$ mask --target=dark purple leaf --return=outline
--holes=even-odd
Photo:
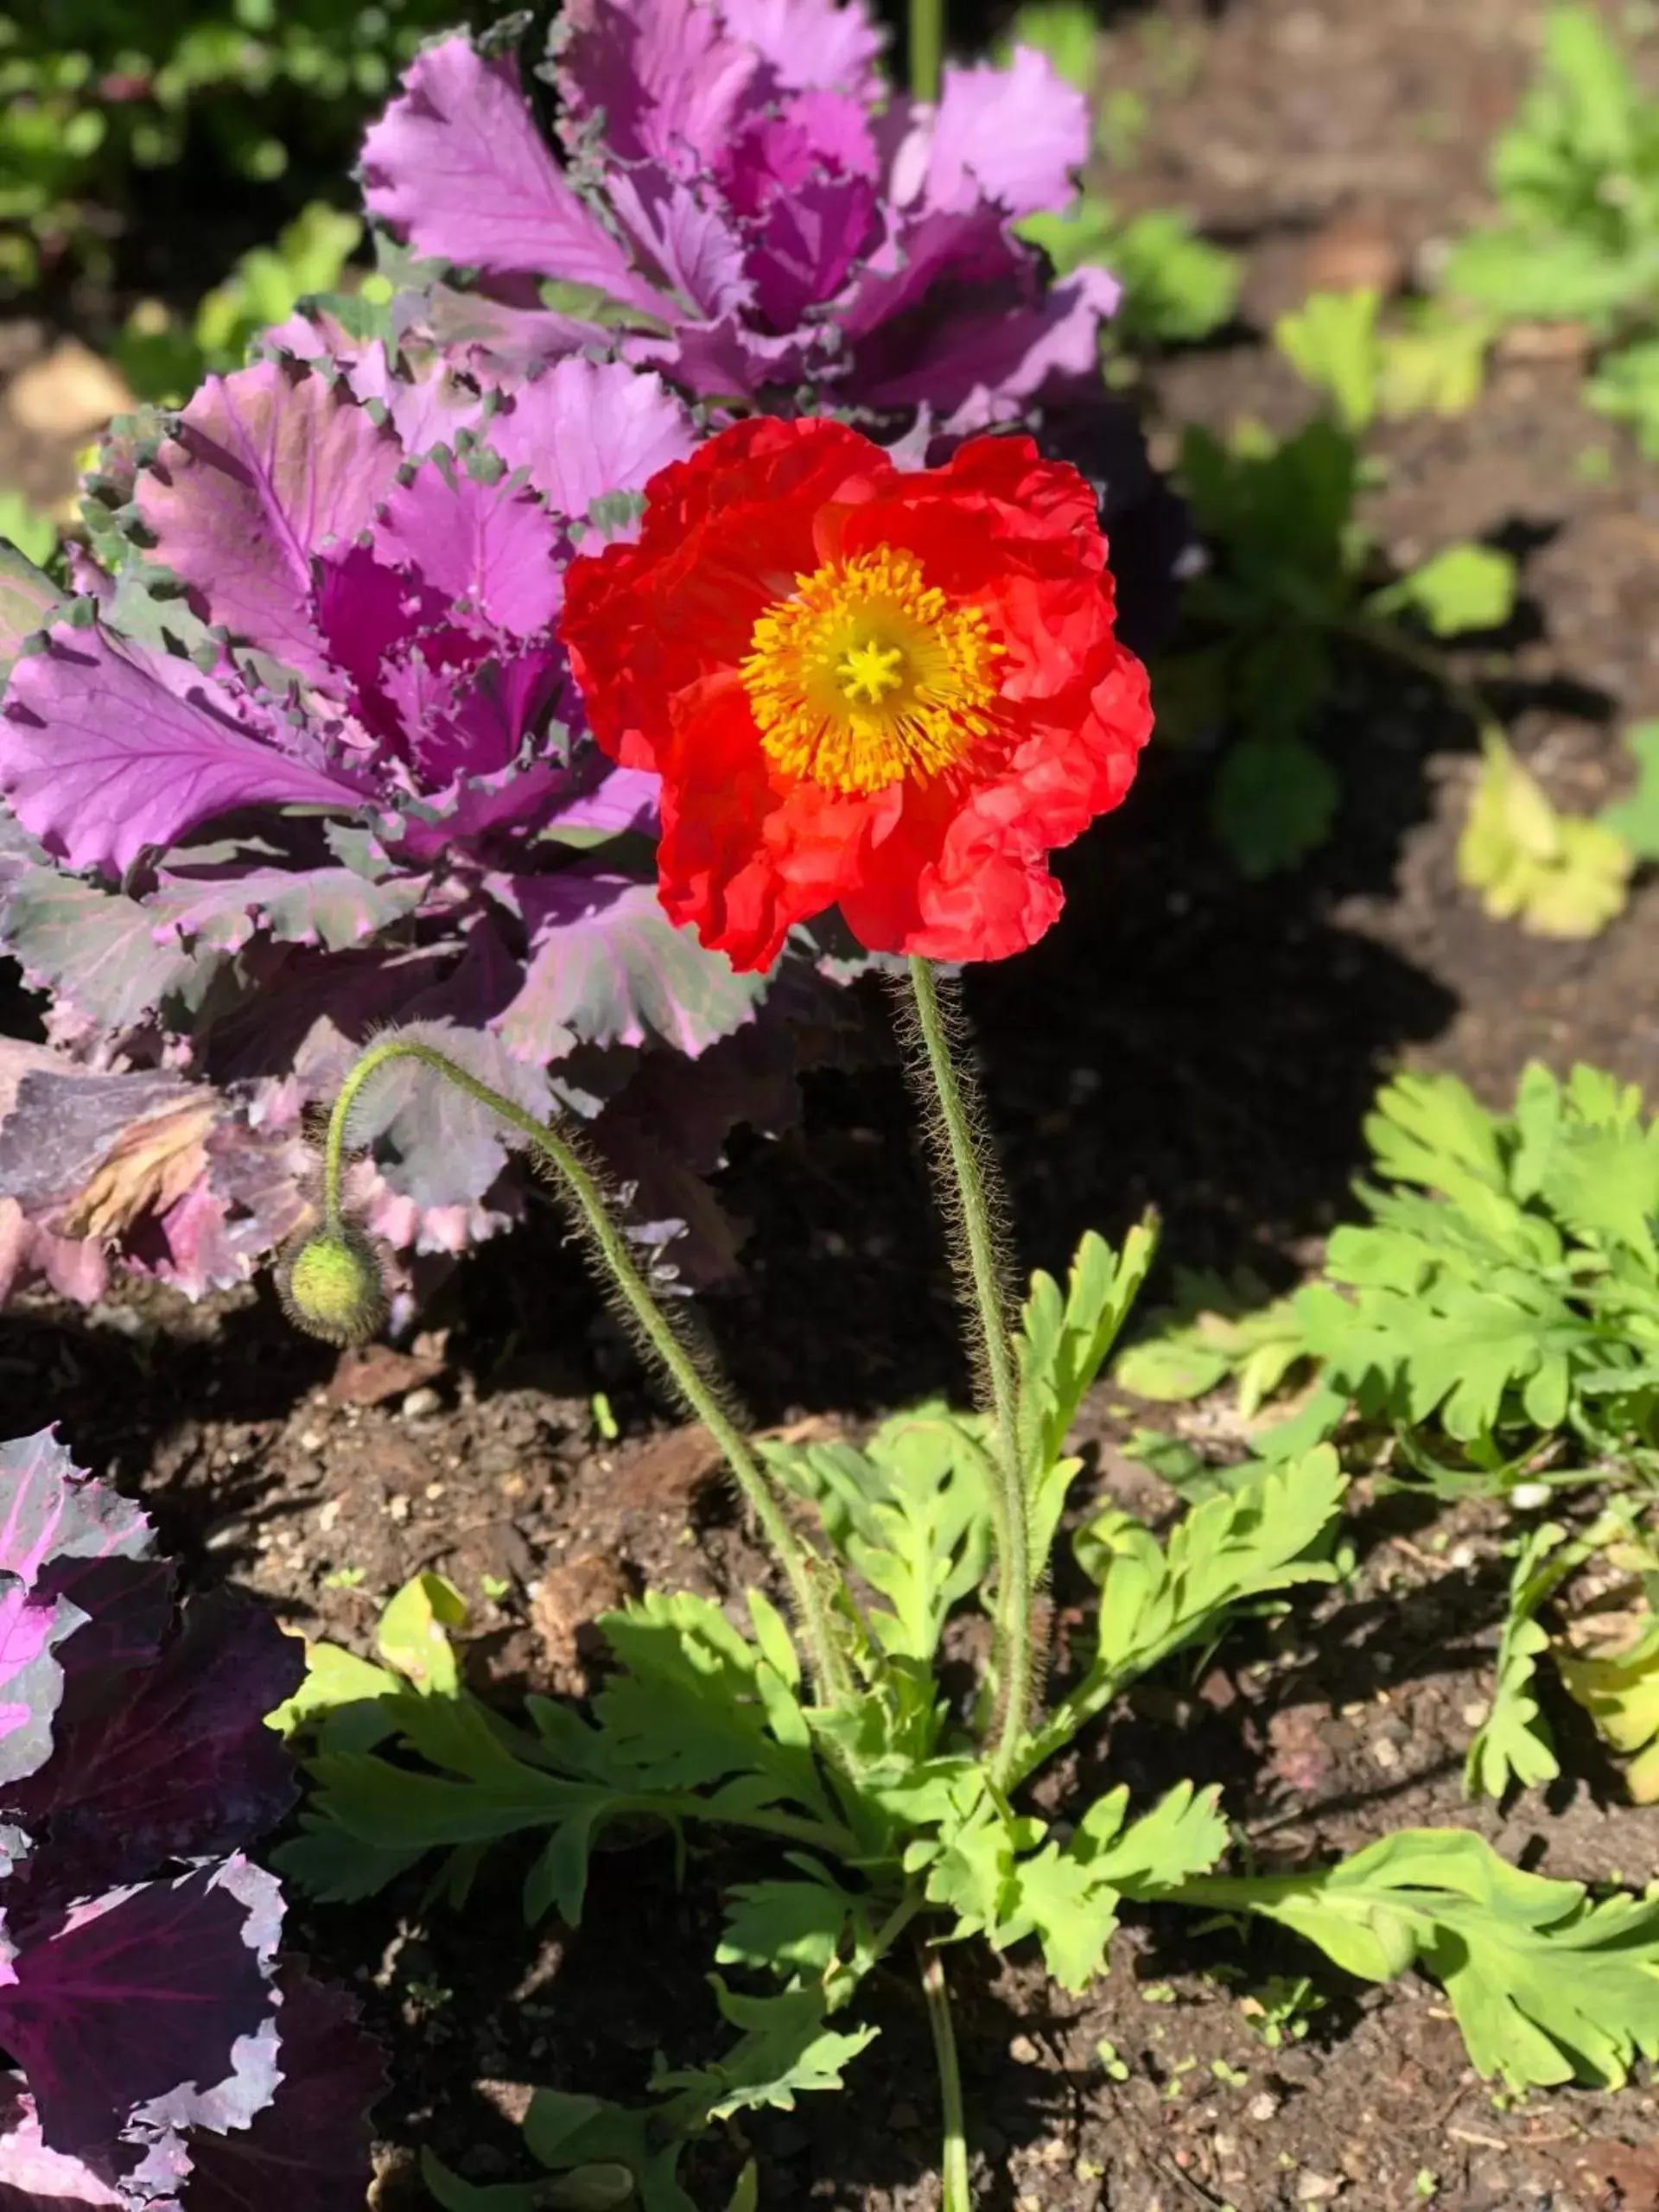
[[[64,1559],[148,1558],[154,1552],[154,1531],[139,1507],[78,1468],[51,1428],[29,1437],[0,1444],[0,1568],[33,1585],[49,1561]]]
[[[359,2024],[356,2007],[342,1992],[321,1986],[287,1961],[279,1967],[278,2058],[281,2077],[274,2100],[245,2129],[217,2136],[194,2130],[187,2142],[193,2171],[186,2198],[188,2212],[361,2212],[370,2171],[367,2111],[385,2088],[385,2071],[378,2048]]]
[[[153,1532],[142,1511],[81,1472],[50,1430],[0,1446],[0,1779],[9,1805],[12,1789],[50,1761],[67,1675],[78,1689],[105,1668],[141,1665],[155,1653],[170,1605],[170,1570],[151,1556]]]
[[[0,1787],[31,1774],[50,1758],[53,1741],[53,1723],[62,1693],[62,1670],[51,1649],[75,1618],[52,1602],[34,1598],[22,1583],[0,1577]]]
[[[211,2125],[242,2125],[269,2100],[273,2087],[274,2038],[260,2034],[273,2016],[270,1967],[283,1907],[275,1879],[239,1859],[91,1899],[10,1934],[10,1986],[0,1987],[0,2044],[22,2063],[48,2146],[82,2154],[117,2142],[141,2106],[159,2122],[180,2126],[211,2115]]]
[[[119,2191],[80,2158],[50,2151],[44,2145],[34,2102],[18,2076],[0,2076],[0,2212],[105,2212],[105,2208],[122,2208],[124,2201]]]
[[[229,1592],[213,1592],[189,1604],[180,1629],[155,1664],[129,1682],[120,1701],[59,1726],[56,1751],[48,1764],[6,1793],[6,1810],[44,1841],[32,1888],[48,1883],[57,1897],[136,1878],[171,1860],[218,1856],[271,1829],[297,1794],[294,1763],[283,1741],[264,1725],[265,1716],[293,1693],[304,1675],[303,1647],[264,1611]]]

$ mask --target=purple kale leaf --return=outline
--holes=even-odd
[[[880,39],[860,0],[571,0],[554,29],[548,74],[560,97],[558,148],[541,137],[511,56],[485,56],[459,35],[423,52],[364,148],[366,204],[418,257],[479,271],[471,296],[441,283],[428,304],[431,334],[461,358],[511,374],[597,343],[613,343],[701,398],[817,385],[826,400],[883,410],[925,405],[957,432],[1008,418],[1095,374],[1100,329],[1119,292],[1107,271],[1086,267],[1054,286],[1011,226],[1023,214],[1066,206],[1088,148],[1087,103],[1033,51],[1017,50],[1009,67],[948,67],[936,107],[888,92],[878,67]],[[556,304],[527,304],[550,283]]]
[[[126,2212],[288,2212],[296,2192],[321,2206],[360,2202],[368,2172],[363,2112],[380,2087],[379,2060],[341,1998],[317,1988],[277,1953],[283,1904],[276,1878],[247,1861],[238,1849],[279,1821],[296,1794],[292,1761],[264,1719],[299,1684],[300,1648],[258,1610],[223,1592],[181,1606],[143,1514],[77,1468],[49,1433],[0,1446],[0,1597],[22,1599],[48,1630],[44,1658],[12,1673],[3,1694],[29,1709],[3,1747],[25,1738],[37,1753],[27,1770],[0,1761],[0,2052],[14,2070],[0,2075],[0,2212],[43,2206],[119,2206]]]
[[[307,1114],[331,1096],[366,1037],[391,1025],[439,1024],[536,1110],[593,1109],[653,1052],[693,1056],[754,1017],[769,988],[666,925],[653,900],[654,779],[610,766],[588,738],[557,632],[566,565],[581,542],[630,528],[645,482],[691,448],[692,417],[655,372],[572,356],[505,389],[385,333],[363,339],[324,311],[271,334],[262,359],[206,384],[178,416],[119,429],[89,483],[99,559],[78,558],[79,601],[19,600],[41,625],[16,655],[0,721],[0,943],[48,997],[50,1046],[0,1058],[0,1288],[33,1274],[83,1299],[103,1291],[112,1257],[194,1294],[244,1280],[304,1215]],[[370,1128],[353,1188],[375,1230],[401,1252],[453,1252],[508,1224],[522,1205],[522,1176],[475,1114],[413,1100]],[[20,1668],[35,1627],[19,1619],[7,1649]],[[558,1064],[579,1052],[588,1063],[582,1084],[563,1082]]]

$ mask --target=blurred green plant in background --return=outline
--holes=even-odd
[[[334,290],[363,233],[359,218],[313,201],[282,232],[273,246],[255,247],[240,257],[227,278],[204,296],[188,322],[155,299],[136,304],[111,347],[113,359],[137,398],[162,405],[181,405],[205,374],[241,366],[252,336],[288,317],[303,296]]]
[[[132,195],[133,172],[166,168],[199,149],[235,178],[267,182],[291,175],[299,197],[329,175],[344,193],[363,122],[388,93],[398,69],[428,31],[452,25],[466,10],[454,0],[18,0],[0,16],[0,289],[28,289],[47,267],[67,260],[96,274],[106,271]]]

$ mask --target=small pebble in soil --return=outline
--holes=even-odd
[[[1254,2096],[1247,2107],[1248,2117],[1253,2121],[1262,2125],[1274,2119],[1280,2108],[1280,2100],[1273,2092],[1264,2090]]]
[[[1298,2176],[1295,2186],[1296,2201],[1300,2204],[1316,2204],[1325,2202],[1337,2196],[1346,2185],[1342,2179],[1310,2171],[1305,2171]]]
[[[1014,2063],[1023,2065],[1033,2065],[1040,2062],[1039,2049],[1030,2037],[1021,2034],[1014,2037],[1009,2045],[1009,2056]]]
[[[403,1400],[400,1410],[403,1418],[408,1421],[419,1421],[437,1413],[441,1408],[442,1402],[440,1394],[429,1386],[423,1385],[410,1392]]]
[[[1392,1771],[1400,1763],[1401,1753],[1398,1745],[1385,1738],[1379,1738],[1370,1745],[1370,1755],[1376,1764],[1385,1771]]]
[[[301,1450],[308,1452],[315,1452],[321,1447],[323,1441],[322,1433],[313,1428],[307,1428],[300,1433],[297,1440]]]
[[[400,1525],[408,1520],[410,1510],[410,1501],[407,1495],[403,1493],[394,1493],[386,1502],[385,1510],[394,1523]]]

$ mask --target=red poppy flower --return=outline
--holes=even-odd
[[[662,775],[659,893],[665,911],[746,970],[770,964],[791,926],[836,906],[866,948],[952,961],[1001,959],[1033,943],[1063,904],[1046,858],[1123,798],[1152,723],[1145,670],[1114,635],[1114,594],[1091,490],[1072,467],[1042,460],[1026,437],[974,438],[940,468],[906,474],[865,436],[831,420],[754,418],[730,428],[651,480],[639,541],[571,564],[562,631],[597,741],[615,760]]]

